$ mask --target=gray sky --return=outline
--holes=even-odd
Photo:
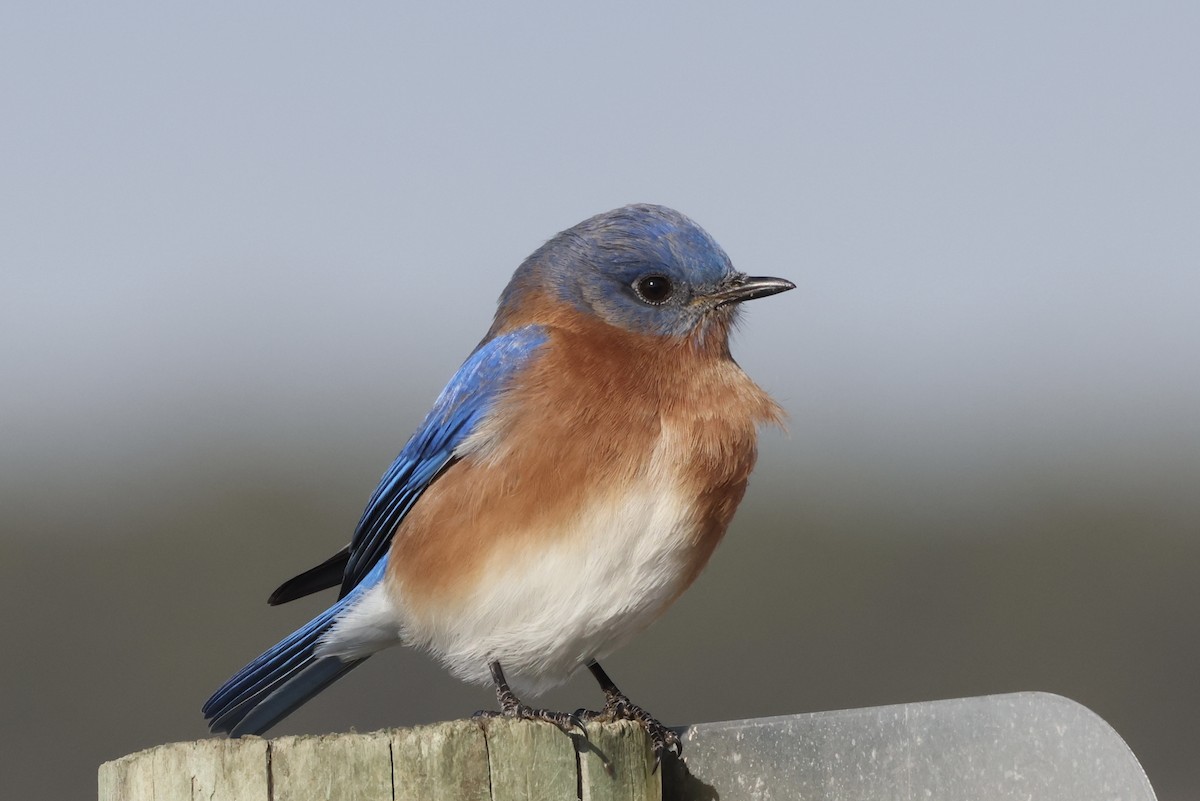
[[[707,228],[745,272],[789,277],[799,290],[749,306],[734,355],[791,413],[790,435],[770,434],[738,527],[679,611],[616,663],[671,719],[695,720],[1022,689],[1059,690],[1101,710],[1130,738],[1165,799],[1194,791],[1195,648],[1200,602],[1193,579],[1200,484],[1200,5],[1192,3],[586,4],[6,3],[0,9],[0,563],[4,608],[35,607],[2,623],[37,640],[39,659],[0,664],[0,680],[28,710],[9,715],[14,761],[36,767],[56,732],[75,726],[83,744],[71,775],[31,768],[29,785],[77,796],[98,760],[164,740],[202,736],[198,706],[212,686],[308,611],[259,608],[272,584],[341,546],[379,475],[489,323],[496,297],[519,262],[548,237],[590,215],[635,200],[673,205]],[[394,657],[436,684],[400,717],[385,716],[362,690],[392,668],[371,666],[291,721],[299,731],[460,715],[466,691],[416,655]],[[760,655],[744,687],[771,695],[703,695],[672,679],[683,643],[697,683],[722,659]],[[76,575],[71,595],[42,601],[47,574]],[[101,692],[71,673],[82,641]],[[776,626],[781,608],[799,621],[790,640]],[[136,696],[153,711],[131,717],[121,703]],[[821,588],[795,595],[796,569]],[[956,660],[921,661],[954,641]]]
[[[1194,5],[880,4],[730,8],[694,4],[595,8],[544,6],[369,7],[351,15],[317,4],[62,6],[12,3],[1,13],[3,274],[0,325],[5,474],[58,466],[66,456],[90,465],[219,422],[269,436],[260,419],[349,415],[372,427],[389,403],[427,403],[485,327],[495,298],[518,261],[551,234],[595,212],[637,199],[675,205],[710,229],[745,271],[792,277],[801,291],[753,309],[736,348],[741,361],[791,408],[796,440],[820,440],[832,427],[839,448],[909,446],[973,450],[992,437],[1177,441],[1181,433],[1197,442],[1200,264],[1200,112]]]

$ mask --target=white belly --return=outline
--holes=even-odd
[[[435,618],[404,620],[403,639],[431,650],[457,676],[469,682],[490,683],[489,662],[498,659],[515,691],[536,694],[565,681],[573,671],[591,659],[602,659],[656,619],[681,590],[687,571],[694,522],[690,507],[675,486],[644,486],[621,502],[606,500],[582,511],[567,530],[549,541],[537,535],[511,552],[497,554],[485,570],[486,581],[451,611]]]
[[[682,467],[688,460],[679,449],[683,437],[664,435],[632,492],[620,497],[600,497],[551,531],[510,532],[485,567],[477,586],[450,604],[406,609],[403,586],[390,585],[391,575],[367,593],[325,639],[321,653],[346,657],[363,656],[399,641],[428,650],[462,680],[490,684],[489,663],[498,660],[515,692],[536,694],[561,683],[588,660],[604,658],[656,619],[682,590],[693,565],[697,525],[693,495],[682,490]]]

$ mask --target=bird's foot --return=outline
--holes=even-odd
[[[654,770],[658,769],[664,755],[669,753],[678,758],[682,751],[682,744],[678,735],[655,718],[643,708],[633,703],[620,691],[608,691],[606,695],[606,703],[602,710],[596,711],[583,709],[576,711],[575,716],[585,722],[599,721],[608,722],[619,720],[635,721],[643,727],[650,738],[655,758]]]
[[[523,720],[537,720],[552,723],[569,735],[580,734],[586,739],[587,733],[583,722],[575,713],[561,712],[545,709],[534,708],[522,703],[510,689],[505,687],[496,693],[501,707],[500,711],[480,710],[472,715],[473,719],[485,719],[507,717]]]

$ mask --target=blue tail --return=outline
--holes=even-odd
[[[359,599],[364,591],[382,577],[385,560],[381,560],[354,591],[317,617],[256,658],[225,683],[203,706],[203,712],[212,732],[226,732],[232,737],[263,733],[367,658],[343,660],[335,656],[316,657],[315,649],[320,640],[346,609]]]

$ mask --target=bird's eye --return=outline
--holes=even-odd
[[[669,299],[673,290],[673,285],[670,279],[661,275],[651,275],[639,279],[634,285],[635,291],[642,300],[652,305],[661,305]]]

